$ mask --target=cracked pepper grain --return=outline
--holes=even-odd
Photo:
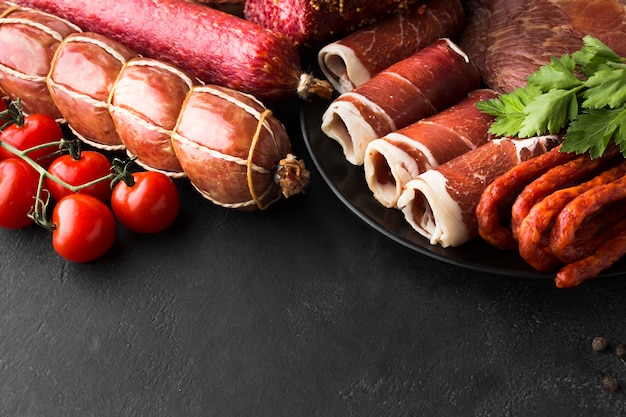
[[[607,340],[601,337],[595,337],[592,342],[592,347],[594,351],[599,352],[604,352],[608,348],[608,344]]]
[[[617,380],[614,376],[610,375],[605,375],[602,380],[602,384],[604,388],[605,389],[610,392],[616,392],[619,388],[619,384]]]

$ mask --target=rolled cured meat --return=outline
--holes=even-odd
[[[94,147],[107,150],[122,150],[124,145],[117,131],[108,109],[108,101],[111,89],[123,65],[130,59],[137,56],[135,52],[123,45],[98,34],[90,32],[86,33],[76,33],[66,37],[57,49],[51,64],[51,68],[47,81],[49,92],[59,110],[67,122],[69,127],[78,138]]]
[[[459,37],[464,25],[464,11],[460,0],[427,0],[416,4],[409,9],[394,14],[381,21],[362,28],[336,41],[323,46],[318,53],[318,64],[325,76],[339,93],[345,93],[361,85],[375,75],[397,62],[410,56],[436,40],[445,37],[453,39]]]
[[[346,160],[355,165],[363,165],[366,148],[370,141],[402,128],[423,118],[431,116],[455,104],[480,85],[480,78],[476,69],[463,52],[450,39],[444,38],[436,41],[409,57],[391,66],[351,92],[344,93],[332,102],[322,116],[321,130],[329,137],[337,141],[342,147]]]
[[[472,92],[459,103],[433,116],[426,118],[371,142],[366,149],[364,168],[366,181],[375,198],[386,207],[395,207],[398,199],[407,183],[425,171],[446,162],[487,142],[490,136],[488,130],[493,118],[478,110],[476,106],[477,102],[498,97],[494,90],[480,89]]]
[[[48,90],[47,79],[54,53],[64,38],[73,33],[82,31],[79,27],[65,20],[49,14],[31,9],[14,6],[10,8],[6,2],[1,7],[6,9],[0,16],[0,88],[12,99],[20,98],[25,113],[42,113],[57,119],[62,119],[62,114],[56,106]]]
[[[109,110],[117,130],[129,156],[135,156],[138,164],[149,170],[156,170],[173,177],[183,176],[184,172],[175,154],[171,141],[171,137],[186,96],[197,81],[177,67],[151,58],[138,57],[127,62],[121,70],[111,92]]]
[[[402,211],[408,223],[419,233],[428,239],[432,245],[438,244],[444,247],[457,246],[467,242],[478,235],[478,226],[475,209],[483,191],[488,184],[503,173],[525,160],[538,156],[555,146],[557,141],[555,136],[542,136],[525,139],[514,139],[508,138],[494,139],[475,149],[421,174],[415,179],[406,184],[406,188],[398,200],[398,206]]]

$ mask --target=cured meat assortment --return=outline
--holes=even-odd
[[[99,33],[123,44],[144,56],[170,63],[207,83],[218,84],[254,95],[268,106],[297,94],[305,99],[313,95],[329,97],[333,90],[328,82],[317,79],[301,71],[298,47],[285,36],[233,15],[203,5],[182,0],[99,0],[16,0],[17,4],[42,10],[68,20],[86,31]]]
[[[51,69],[47,78],[48,89],[56,106],[67,122],[70,129],[83,141],[95,147],[108,150],[120,150],[124,148],[124,144],[117,131],[109,112],[108,101],[111,90],[123,65],[138,54],[128,48],[101,35],[90,33],[76,33],[66,37],[58,47],[50,65]],[[83,75],[89,73],[89,78]]]
[[[380,21],[362,28],[338,40],[325,45],[318,52],[318,63],[321,71],[339,93],[344,93],[350,91],[366,82],[372,77],[395,63],[410,56],[440,38],[456,39],[461,33],[464,26],[464,11],[460,0],[429,0],[419,2],[409,9],[398,12]]]
[[[260,25],[283,33],[298,45],[316,46],[334,37],[382,19],[389,14],[412,7],[419,1],[417,0],[282,0],[245,0],[244,14],[247,19]]]
[[[11,6],[6,2],[1,5],[0,10],[4,9],[0,17],[0,87],[8,96],[15,97],[19,96],[25,113],[42,113],[57,119],[62,117],[50,95],[46,81],[52,58],[56,50],[65,37],[76,32],[81,32],[80,28],[65,20],[52,15],[35,10],[25,10]]]
[[[367,147],[364,165],[365,179],[375,198],[386,207],[395,207],[398,199],[407,183],[422,173],[486,143],[489,138],[488,130],[493,118],[479,111],[476,107],[477,102],[493,98],[498,95],[491,90],[483,89],[473,91],[465,99],[453,106],[434,115],[371,142]]]
[[[527,77],[541,66],[548,63],[551,55],[558,57],[578,50],[582,45],[582,39],[587,33],[601,40],[621,56],[626,56],[626,7],[623,0],[571,0],[567,1],[547,0],[468,0],[466,7],[467,12],[466,27],[459,42],[479,70],[486,85],[499,92],[510,92],[516,88],[525,86]]]
[[[509,138],[495,139],[475,149],[421,174],[415,179],[406,184],[405,190],[398,200],[398,206],[402,211],[408,223],[433,244],[438,244],[444,247],[457,246],[467,242],[478,235],[478,224],[475,209],[487,185],[512,168],[529,159],[543,154],[556,145],[556,138],[551,135],[526,139],[513,139]]]
[[[322,131],[341,145],[346,158],[352,164],[363,165],[366,147],[371,141],[445,109],[459,101],[481,84],[478,72],[461,50],[451,40],[443,38],[436,41],[411,56],[391,66],[351,92],[343,94],[333,101],[323,115],[321,127]]]

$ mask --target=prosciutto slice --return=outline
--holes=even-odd
[[[373,141],[367,146],[364,167],[366,181],[375,198],[386,207],[395,207],[405,184],[427,170],[446,162],[487,142],[489,137],[488,130],[493,118],[475,108],[477,102],[498,97],[494,90],[480,89],[472,92],[461,102],[433,116],[421,120],[404,128]]]
[[[496,178],[523,161],[544,153],[558,143],[555,136],[543,136],[526,139],[501,138],[492,140],[470,152],[466,153],[424,173],[407,183],[406,188],[398,200],[398,206],[402,211],[408,223],[419,233],[428,239],[432,245],[438,244],[444,247],[457,246],[467,242],[478,235],[478,227],[475,209],[485,187]]]
[[[444,37],[455,39],[460,35],[464,25],[464,11],[460,0],[426,0],[409,9],[395,14],[381,21],[360,29],[341,39],[323,46],[318,53],[318,64],[325,76],[339,93],[350,91],[366,82],[373,76],[397,62],[410,56],[436,40]]]
[[[459,42],[480,71],[486,85],[500,92],[510,92],[516,88],[525,86],[527,77],[541,66],[548,63],[551,55],[558,56],[576,51],[583,46],[582,38],[588,34],[595,36],[622,56],[626,55],[626,2],[622,0],[467,0],[466,28]]]
[[[450,39],[442,38],[422,49],[415,54],[391,66],[351,92],[342,94],[334,100],[322,116],[321,129],[326,135],[340,144],[347,160],[354,165],[363,165],[366,147],[373,140],[404,127],[419,120],[433,115],[455,104],[480,85],[480,77],[476,69],[463,52]]]

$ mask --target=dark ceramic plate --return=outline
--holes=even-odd
[[[329,102],[319,99],[314,100],[303,103],[300,118],[301,127],[305,143],[316,167],[326,182],[339,199],[355,214],[374,229],[397,242],[422,254],[458,266],[493,274],[527,278],[554,279],[554,273],[539,273],[531,267],[514,251],[505,252],[491,246],[479,238],[458,247],[448,248],[432,245],[406,222],[401,211],[394,209],[387,209],[375,200],[365,181],[363,168],[355,166],[345,160],[342,149],[336,141],[329,138],[321,131],[321,117]],[[626,273],[626,263],[621,261],[605,272],[601,276],[617,275]]]

